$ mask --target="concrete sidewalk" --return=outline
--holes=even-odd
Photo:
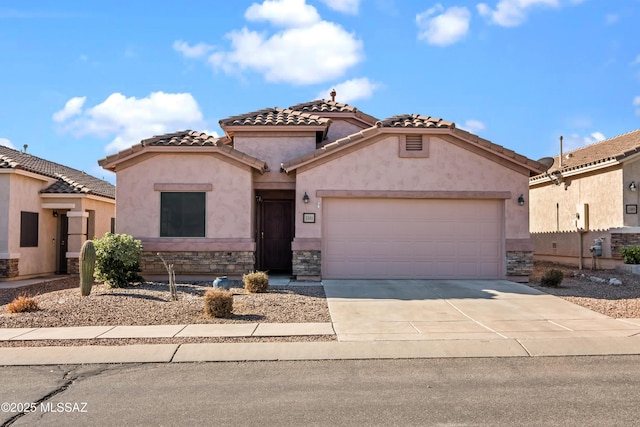
[[[612,355],[640,355],[640,319],[613,319],[523,285],[506,281],[406,281],[323,281],[333,323],[271,324],[212,324],[144,326],[98,326],[71,328],[26,328],[0,329],[0,341],[99,339],[140,338],[221,337],[274,337],[336,334],[338,341],[312,342],[276,342],[76,346],[30,347],[0,347],[0,365],[32,365],[102,363],[191,362],[274,360],[384,359],[407,358],[567,356]]]

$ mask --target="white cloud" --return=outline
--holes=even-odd
[[[495,9],[493,9],[485,3],[479,3],[476,8],[481,15],[487,17],[491,22],[504,27],[511,27],[520,25],[524,22],[530,9],[537,7],[547,7],[556,8],[560,6],[560,0],[500,0],[497,4]],[[571,3],[578,4],[583,1],[571,0]]]
[[[336,102],[345,103],[353,102],[353,101],[361,99],[367,99],[371,97],[376,89],[381,86],[377,83],[372,82],[367,78],[354,78],[356,79],[351,79],[326,89],[319,93],[316,97],[316,99],[329,99],[329,94],[333,88],[336,90]]]
[[[102,138],[113,137],[112,141],[105,147],[105,151],[112,152],[127,148],[138,143],[144,138],[190,128],[202,128],[204,124],[199,106],[190,93],[175,93],[153,92],[147,97],[138,99],[134,97],[127,97],[119,93],[114,93],[110,95],[101,103],[84,111],[81,115],[67,124],[63,129],[73,133],[77,136],[90,135]]]
[[[53,114],[53,120],[57,122],[62,122],[73,116],[80,114],[83,106],[86,100],[86,97],[73,97],[66,103],[63,109],[58,111]]]
[[[469,31],[469,25],[471,18],[471,12],[465,7],[451,7],[445,10],[441,4],[436,4],[435,6],[420,14],[416,15],[416,22],[419,28],[418,39],[425,40],[431,45],[442,46],[450,45],[463,39]]]
[[[635,114],[640,116],[640,96],[636,96],[633,101],[633,105],[635,108]]]
[[[330,8],[339,12],[355,15],[358,13],[360,0],[320,0],[324,3]]]
[[[9,139],[4,138],[0,138],[0,144],[1,146],[5,146],[10,148],[15,149],[15,148]]]
[[[619,15],[611,13],[605,15],[605,20],[606,24],[611,25],[612,25],[618,22],[620,17]]]
[[[174,50],[183,54],[187,58],[200,58],[205,57],[212,49],[213,51],[213,46],[209,45],[205,43],[199,43],[191,46],[188,43],[181,40],[176,40],[172,46]]]
[[[315,7],[306,4],[304,0],[267,0],[260,4],[253,3],[246,11],[244,17],[249,21],[267,21],[274,25],[286,27],[300,27],[310,25],[320,21],[320,17]]]
[[[458,125],[458,127],[462,128],[462,129],[472,133],[476,134],[486,129],[486,127],[484,123],[478,120],[472,119],[470,119],[465,121],[462,125]]]
[[[209,61],[212,66],[229,74],[250,70],[263,74],[268,82],[287,82],[295,84],[313,84],[339,78],[350,68],[362,60],[362,43],[336,23],[320,21],[310,26],[302,28],[291,28],[268,37],[263,34],[243,28],[227,35],[231,42],[231,50],[216,52],[209,57]]]
[[[245,11],[245,19],[252,22],[264,21],[281,29],[256,31],[246,27],[232,31],[225,36],[231,41],[229,49],[220,49],[205,43],[190,45],[182,41],[174,41],[173,48],[188,57],[205,59],[212,68],[230,75],[241,75],[245,72],[255,72],[263,75],[267,82],[282,82],[302,85],[322,83],[342,77],[350,68],[363,61],[363,42],[336,23],[322,20],[315,7],[306,3],[306,0],[266,0],[261,3],[254,3]]]

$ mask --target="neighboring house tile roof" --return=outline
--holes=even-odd
[[[635,154],[640,152],[640,129],[638,129],[627,133],[593,144],[563,154],[562,163],[562,169],[572,169],[609,160],[621,160],[630,155]],[[558,168],[559,164],[559,156],[555,156],[553,168]]]
[[[442,119],[429,116],[425,116],[412,114],[407,114],[403,115],[397,115],[381,121],[378,127],[410,128],[444,128],[455,129],[455,123],[446,121]]]
[[[0,145],[0,168],[22,170],[57,179],[57,181],[47,188],[41,191],[41,193],[86,194],[91,194],[105,197],[115,199],[115,186],[108,182],[75,169],[6,147]]]
[[[554,162],[549,171],[571,172],[578,173],[581,169],[595,167],[602,164],[613,162],[620,162],[633,155],[640,153],[640,129],[639,129],[571,151],[563,153],[562,162],[560,162],[560,155],[553,157]],[[539,183],[542,180],[550,179],[545,173],[531,178],[531,182]]]
[[[326,126],[330,123],[330,119],[320,117],[320,116],[300,111],[296,111],[289,109],[284,109],[275,107],[240,115],[228,117],[219,121],[221,127],[242,126]]]
[[[225,137],[215,137],[202,132],[190,130],[187,130],[156,136],[143,140],[140,143],[98,161],[99,165],[104,168],[115,172],[118,164],[124,161],[142,154],[147,150],[157,150],[162,147],[192,147],[201,151],[204,149],[208,152],[217,152],[225,156],[252,167],[262,173],[269,169],[267,164],[263,161],[235,149],[229,144],[229,138]]]

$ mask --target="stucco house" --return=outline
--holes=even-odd
[[[332,99],[308,102],[285,108],[269,108],[220,120],[225,135],[219,138],[190,130],[149,138],[134,146],[98,161],[101,166],[117,174],[117,231],[143,240],[143,274],[165,273],[157,252],[174,264],[177,274],[236,275],[255,269],[294,275],[299,279],[338,278],[526,278],[532,267],[532,247],[529,236],[527,199],[529,177],[544,170],[541,164],[458,128],[452,122],[422,115],[401,115],[381,120]]]
[[[623,262],[620,252],[621,247],[633,244],[640,244],[640,221],[638,213],[640,177],[640,129],[556,156],[548,172],[530,178],[530,216],[532,239],[535,246],[535,258],[591,268],[594,261],[592,247],[601,246],[603,255],[595,260],[596,268],[612,268]]]
[[[112,229],[115,216],[115,187],[108,182],[89,175],[81,171],[0,145],[0,253],[0,280],[19,279],[55,273],[78,273],[78,260],[81,247],[85,240],[101,236]]]

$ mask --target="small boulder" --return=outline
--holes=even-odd
[[[610,278],[609,283],[611,285],[622,285],[622,283],[619,279],[615,278]]]

